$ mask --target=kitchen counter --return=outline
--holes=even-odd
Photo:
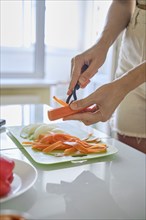
[[[70,162],[66,163],[50,165],[44,165],[38,164],[32,160],[22,151],[17,147],[11,139],[7,136],[5,127],[1,129],[1,144],[0,153],[27,163],[33,166],[37,171],[37,179],[33,185],[23,193],[16,197],[0,204],[1,211],[7,209],[20,211],[28,213],[32,219],[46,220],[49,219],[104,219],[141,220],[146,218],[145,209],[146,202],[145,191],[145,180],[146,174],[145,169],[145,154],[142,153],[110,137],[99,131],[95,130],[90,126],[86,127],[80,122],[68,122],[71,126],[75,126],[80,130],[84,129],[88,132],[95,132],[107,145],[117,147],[118,152],[112,155],[88,160],[79,161],[75,163]],[[47,117],[47,110],[51,107],[44,105],[21,105],[11,106],[1,106],[1,118],[5,118],[7,122],[6,126],[23,126],[32,123],[42,122],[51,123]]]

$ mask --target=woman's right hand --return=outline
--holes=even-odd
[[[126,28],[130,21],[132,15],[135,9],[135,2],[137,1],[126,0],[128,1],[112,1],[111,5],[109,8],[106,18],[105,26],[104,27],[100,37],[97,43],[92,47],[83,53],[79,55],[78,55],[72,59],[71,70],[71,81],[68,90],[67,94],[70,95],[76,84],[79,81],[81,87],[84,88],[89,82],[91,77],[93,77],[98,71],[98,70],[103,64],[106,58],[107,53],[109,48],[117,38],[122,31]],[[82,66],[85,64],[89,66],[86,71],[82,74],[81,75]]]
[[[108,49],[106,46],[106,44],[98,42],[98,43],[86,51],[81,54],[78,55],[72,59],[71,68],[71,79],[67,94],[70,95],[75,86],[78,81],[79,83],[81,88],[84,88],[89,83],[91,78],[98,72],[98,70],[103,64],[106,58],[107,53]],[[82,70],[82,68],[84,64],[88,65],[88,67],[86,71],[83,71],[85,72],[81,74]]]

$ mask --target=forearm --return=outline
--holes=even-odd
[[[106,22],[102,33],[101,36],[100,41],[104,43],[107,47],[108,48],[110,47],[118,36],[127,26],[130,21],[132,14],[134,11],[135,6],[136,2],[135,0],[113,0],[113,1],[110,7],[106,18]]]
[[[134,89],[143,83],[146,82],[146,61],[143,62],[139,65],[129,71],[124,75],[120,78],[115,81],[120,89],[123,93],[127,94]]]

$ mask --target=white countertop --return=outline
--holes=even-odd
[[[1,135],[2,144],[1,145],[1,153],[6,155],[26,162],[33,165],[37,169],[38,177],[34,185],[24,193],[17,197],[0,204],[0,209],[13,209],[19,211],[25,212],[31,215],[33,219],[45,220],[50,219],[105,219],[140,220],[145,219],[145,203],[146,199],[145,194],[145,180],[146,174],[145,169],[145,154],[142,153],[118,141],[107,136],[99,131],[95,131],[108,145],[114,146],[118,149],[118,153],[107,157],[99,158],[83,162],[83,163],[70,163],[47,166],[49,165],[40,165],[27,158],[8,137],[4,132]],[[35,106],[37,109],[37,115],[42,116],[41,119],[35,117],[26,123],[25,120],[17,121],[15,125],[26,124],[32,122],[37,122],[41,120],[49,123],[45,114],[47,107],[39,107]],[[12,125],[14,123],[8,118],[8,125]],[[79,129],[79,125],[77,123],[77,129]],[[24,117],[24,113],[20,116]],[[87,130],[92,128],[87,127]]]

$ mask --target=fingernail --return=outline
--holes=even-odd
[[[68,88],[67,95],[70,95],[72,91],[69,89]]]
[[[90,79],[87,79],[84,77],[82,77],[80,81],[79,81],[81,85],[82,88],[87,82],[88,84],[89,80]]]
[[[82,77],[80,81],[81,84],[85,83],[87,80],[85,77]]]
[[[87,82],[83,82],[85,83],[81,85],[81,88],[85,88],[90,82],[90,80],[85,81]]]
[[[70,105],[73,110],[76,110],[77,106],[78,107],[77,103],[73,103],[75,102],[71,103],[71,105]]]

